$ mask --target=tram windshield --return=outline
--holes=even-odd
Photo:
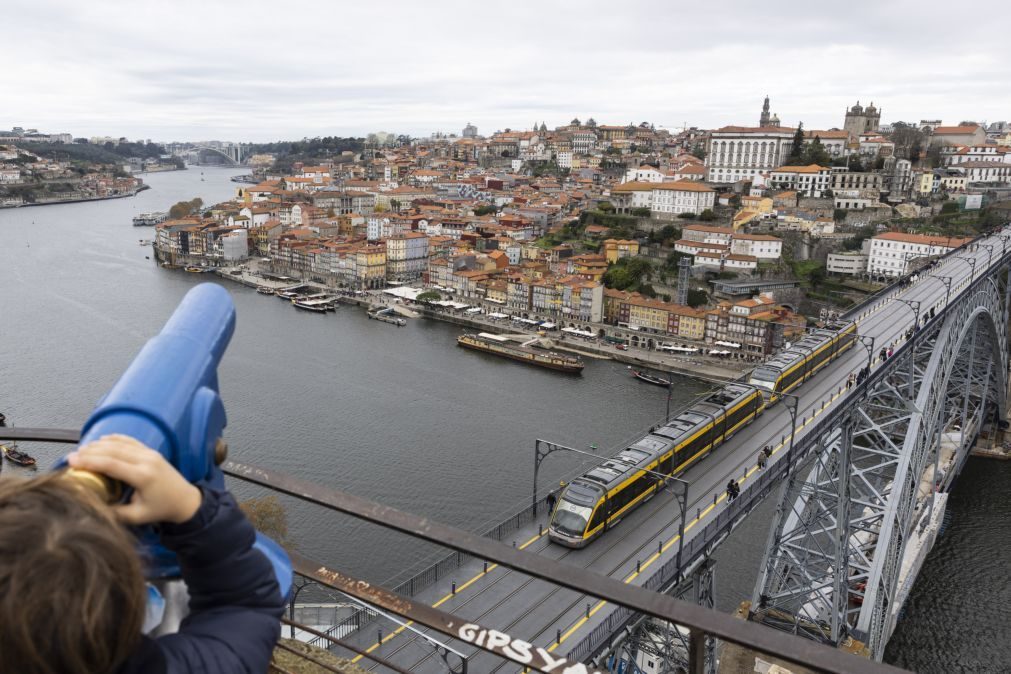
[[[748,384],[761,387],[770,391],[775,390],[777,380],[780,374],[779,370],[768,367],[759,367],[754,370]]]
[[[562,498],[557,505],[552,522],[553,526],[561,533],[572,536],[582,536],[586,529],[587,523],[592,513],[592,508],[578,505]]]

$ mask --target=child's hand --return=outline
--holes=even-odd
[[[71,467],[102,474],[135,488],[129,503],[112,506],[121,521],[133,525],[138,525],[161,522],[181,523],[190,519],[198,510],[202,500],[200,489],[190,483],[158,453],[133,438],[122,435],[108,435],[88,444],[69,454],[67,460]]]

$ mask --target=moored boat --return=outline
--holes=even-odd
[[[665,387],[668,387],[672,385],[672,381],[664,378],[649,374],[643,371],[634,369],[629,365],[629,369],[635,378],[646,382],[652,384]]]
[[[367,312],[367,318],[377,320],[402,327],[406,326],[407,322],[405,319],[395,316],[390,309],[384,309],[380,310]]]
[[[31,467],[36,465],[36,459],[24,452],[18,450],[16,444],[10,445],[0,445],[4,457],[8,460],[18,465]]]
[[[326,304],[312,303],[304,302],[296,300],[292,300],[292,304],[297,308],[318,313],[325,313],[329,310],[329,306]]]
[[[150,213],[143,213],[133,217],[132,222],[134,226],[153,226],[163,222],[167,219],[168,214],[164,212],[154,212]]]
[[[497,355],[529,364],[565,372],[578,373],[584,369],[584,363],[579,357],[512,344],[504,337],[487,333],[469,333],[458,337],[457,342],[459,346]]]
[[[275,291],[268,287],[264,286],[260,286],[256,289],[259,294],[268,295],[274,295]]]

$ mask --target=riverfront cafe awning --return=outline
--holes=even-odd
[[[424,290],[419,288],[415,288],[407,286],[385,288],[382,293],[410,301],[414,301]]]
[[[713,343],[719,346],[724,346],[737,349],[741,348],[741,344],[733,342],[731,342],[718,340]]]

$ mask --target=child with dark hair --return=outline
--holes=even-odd
[[[71,468],[96,473],[129,485],[134,490],[129,503],[109,506],[83,484],[60,470],[32,480],[4,479],[0,486],[0,669],[21,674],[60,674],[214,672],[265,672],[279,633],[284,600],[270,563],[254,546],[255,532],[229,493],[187,482],[160,454],[133,439],[119,435],[104,437],[68,455]],[[165,547],[176,553],[190,597],[190,612],[176,633],[153,639],[141,633],[148,595],[136,541],[127,526],[155,524]]]

